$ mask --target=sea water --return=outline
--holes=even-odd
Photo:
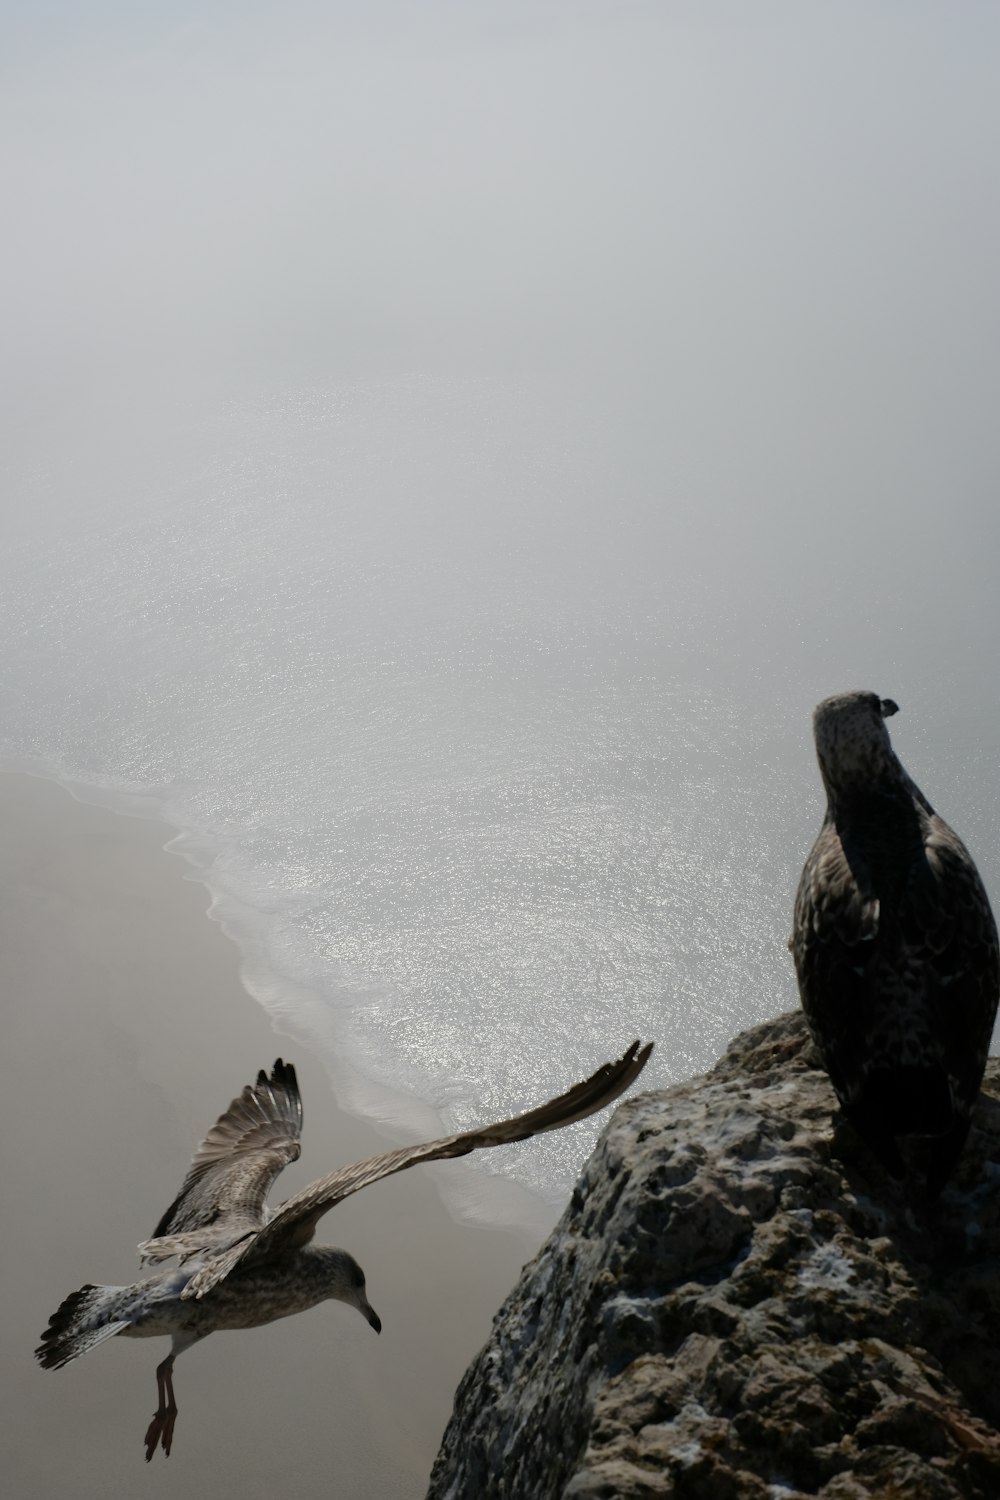
[[[662,1086],[710,1066],[735,1032],[796,1003],[786,942],[797,873],[822,811],[807,727],[812,702],[824,693],[861,685],[900,698],[929,690],[885,619],[879,641],[851,614],[848,578],[828,597],[802,574],[821,529],[779,557],[768,506],[747,518],[729,491],[693,495],[672,439],[647,418],[642,445],[620,410],[578,409],[544,384],[412,375],[247,395],[148,422],[158,442],[134,447],[105,415],[77,467],[35,438],[17,480],[20,524],[0,563],[0,751],[6,760],[166,820],[244,954],[246,984],[283,1025],[326,1059],[347,1101],[409,1133],[461,1128],[531,1106],[583,1077],[638,1036],[657,1043],[643,1083]],[[601,1122],[590,1121],[487,1162],[555,1202],[569,1189]],[[976,852],[997,820],[974,757],[947,761],[946,715],[928,714],[923,756],[953,788]]]

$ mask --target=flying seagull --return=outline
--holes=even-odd
[[[905,1176],[904,1159],[924,1179],[928,1201],[941,1192],[963,1148],[984,1070],[1000,988],[997,931],[986,892],[966,847],[913,783],[892,749],[885,719],[899,711],[895,702],[858,690],[827,698],[816,707],[813,720],[817,754],[828,801],[823,826],[803,870],[795,905],[792,949],[804,1013],[845,1114],[892,1176]]]
[[[635,1041],[617,1062],[608,1063],[565,1093],[522,1115],[425,1143],[400,1147],[324,1176],[273,1210],[265,1205],[267,1194],[284,1166],[299,1157],[303,1110],[294,1067],[278,1058],[269,1078],[263,1070],[220,1117],[199,1146],[180,1190],[149,1239],[138,1246],[142,1261],[155,1264],[176,1258],[177,1264],[129,1286],[86,1285],[65,1299],[51,1318],[35,1356],[45,1369],[59,1368],[115,1334],[130,1337],[171,1336],[171,1351],[156,1369],[158,1405],[145,1437],[147,1463],[160,1445],[169,1456],[177,1413],[172,1380],[173,1363],[179,1354],[214,1331],[255,1327],[306,1310],[331,1297],[355,1307],[378,1334],[382,1323],[367,1299],[364,1273],[352,1256],[342,1249],[311,1244],[319,1218],[352,1193],[418,1163],[465,1155],[476,1150],[517,1141],[584,1119],[612,1102],[640,1075],[653,1048]]]

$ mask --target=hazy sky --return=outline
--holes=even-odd
[[[788,418],[832,401],[886,401],[886,387],[910,376],[885,413],[930,397],[949,418],[956,385],[971,364],[982,378],[983,404],[960,420],[983,420],[997,342],[997,11],[992,5],[631,2],[342,3],[239,6],[210,0],[197,6],[10,5],[4,67],[5,341],[16,379],[66,361],[97,370],[131,357],[276,362],[329,372],[392,364],[622,364],[698,405],[751,388],[752,403],[795,402]]]
[[[61,446],[58,424],[78,420],[102,455],[174,436],[151,390],[270,386],[407,372],[549,378],[585,435],[589,491],[569,521],[587,523],[604,506],[594,557],[628,537],[627,567],[682,586],[709,570],[720,606],[750,580],[754,613],[810,614],[817,593],[813,569],[828,559],[827,590],[841,601],[828,633],[864,643],[866,598],[899,595],[900,615],[881,609],[877,634],[905,628],[929,653],[957,609],[965,622],[950,653],[996,630],[997,390],[1000,385],[999,9],[991,4],[574,0],[228,4],[5,6],[2,151],[4,386],[15,418],[14,489]],[[821,655],[815,619],[802,638]]]

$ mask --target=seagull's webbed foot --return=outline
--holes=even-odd
[[[158,1407],[145,1434],[146,1462],[150,1462],[158,1446],[162,1446],[165,1456],[170,1454],[177,1412],[172,1381],[172,1371],[174,1356],[170,1354],[156,1369],[158,1396]]]
[[[162,1445],[165,1455],[169,1456],[171,1450],[172,1438],[177,1412],[176,1404],[167,1408],[157,1410],[147,1430],[144,1441],[146,1448],[145,1458],[147,1463],[150,1462],[158,1446]]]

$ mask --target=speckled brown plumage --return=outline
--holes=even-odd
[[[190,1235],[211,1227],[214,1233],[229,1238],[236,1234],[258,1229],[264,1221],[265,1201],[272,1184],[285,1165],[299,1158],[303,1113],[294,1066],[277,1059],[270,1077],[261,1069],[255,1085],[247,1085],[209,1131],[197,1150],[179,1193],[156,1225],[152,1239]]]
[[[962,1149],[985,1065],[1000,988],[997,931],[986,892],[966,847],[914,784],[893,752],[884,720],[897,706],[868,692],[852,692],[823,700],[814,713],[816,748],[827,797],[826,817],[803,871],[796,900],[791,941],[803,1010],[846,1115],[892,1174],[904,1176],[904,1157],[923,1178],[928,1197],[940,1192]]]
[[[378,1180],[422,1162],[464,1155],[472,1151],[521,1140],[581,1120],[611,1103],[639,1076],[653,1048],[634,1042],[617,1062],[605,1064],[591,1077],[532,1111],[494,1124],[390,1151],[324,1176],[271,1212],[264,1199],[283,1166],[298,1157],[303,1114],[294,1068],[278,1059],[269,1078],[264,1072],[234,1100],[201,1142],[180,1190],[158,1224],[154,1236],[138,1247],[143,1260],[157,1264],[176,1258],[178,1263],[128,1287],[87,1285],[64,1300],[52,1316],[35,1355],[44,1368],[60,1368],[111,1336],[171,1336],[171,1352],[157,1368],[158,1406],[145,1436],[147,1461],[159,1447],[170,1453],[176,1416],[172,1376],[174,1359],[213,1331],[254,1327],[303,1311],[330,1297],[353,1305],[378,1333],[382,1324],[367,1299],[364,1273],[346,1250],[310,1244],[319,1218],[343,1199]]]

